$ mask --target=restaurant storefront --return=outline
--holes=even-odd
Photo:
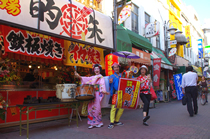
[[[40,1],[41,7],[38,11],[38,3],[31,0],[20,0],[15,11],[10,11],[5,8],[0,10],[0,33],[1,39],[0,70],[0,92],[8,104],[6,111],[4,120],[0,119],[0,123],[1,127],[17,125],[20,119],[18,104],[23,104],[28,97],[38,99],[43,101],[56,96],[56,84],[71,84],[73,83],[79,85],[80,81],[74,78],[74,72],[76,69],[78,73],[83,76],[88,76],[92,75],[92,65],[97,63],[101,64],[103,70],[102,74],[105,75],[104,53],[108,53],[113,50],[112,19],[108,17],[75,1],[63,0],[54,0],[54,2],[46,1]],[[59,109],[37,111],[30,113],[30,121],[37,122],[67,117],[68,110],[63,108]],[[30,103],[40,103],[34,101]],[[27,119],[23,116],[23,120]]]

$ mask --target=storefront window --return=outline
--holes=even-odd
[[[139,33],[138,28],[138,7],[134,5],[133,6],[132,4],[133,8],[131,15],[132,21],[131,20],[132,24],[132,31],[138,34]]]

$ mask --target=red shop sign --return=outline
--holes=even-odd
[[[63,56],[63,48],[64,44],[62,39],[57,39],[59,38],[52,37],[45,35],[27,31],[16,28],[11,27],[3,25],[2,26],[2,30],[4,37],[4,42],[5,52],[11,52],[24,55],[42,58],[49,59],[58,60],[62,60]]]
[[[158,87],[159,88],[160,75],[161,65],[161,58],[156,58],[154,59],[153,60],[153,73],[154,71],[153,78],[153,85]]]
[[[115,63],[118,63],[118,56],[112,54],[108,54],[105,58],[105,70],[106,76],[109,76],[115,73],[114,72],[112,69],[112,65]]]

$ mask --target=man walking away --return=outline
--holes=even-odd
[[[192,66],[188,66],[187,69],[187,73],[184,74],[182,80],[182,90],[184,95],[184,92],[187,98],[187,109],[190,115],[190,117],[193,117],[193,113],[194,111],[195,116],[198,112],[197,98],[198,94],[197,83],[198,77],[197,73],[193,72],[193,68]],[[193,111],[192,105],[192,99],[193,101],[194,110]],[[184,91],[185,88],[185,93]]]

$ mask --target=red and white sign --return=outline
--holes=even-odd
[[[161,58],[155,58],[157,59],[153,59],[153,85],[158,87],[159,88],[160,75],[161,67]]]
[[[117,99],[115,107],[117,108],[121,108],[136,109],[139,103],[138,104],[139,100],[139,96],[140,82],[139,80],[136,80],[124,78],[120,78],[118,89]]]
[[[159,35],[160,23],[155,21],[154,23],[150,23],[146,25],[145,30],[145,36],[148,38],[158,35]]]
[[[0,26],[2,26],[2,30],[4,37],[4,42],[5,52],[12,52],[18,54],[42,58],[49,59],[58,60],[62,60],[63,56],[63,49],[64,43],[62,39],[57,39],[59,38],[52,37],[45,35],[27,31],[16,28],[11,27],[3,25]]]
[[[110,54],[106,56],[105,59],[105,70],[106,76],[110,76],[110,75],[114,74],[114,69],[113,71],[112,66],[114,63],[118,63],[118,56],[111,54]]]
[[[172,48],[169,52],[169,57],[174,56],[172,55],[176,54],[177,48]]]
[[[121,11],[118,18],[118,24],[120,24],[127,20],[128,16],[129,18],[131,14],[131,7],[132,9],[131,5],[126,5]]]
[[[29,27],[48,32],[64,36],[69,37],[96,44],[102,45],[106,47],[113,48],[113,39],[112,22],[111,18],[99,12],[86,7],[84,5],[73,0],[0,0],[0,19],[9,22]]]

